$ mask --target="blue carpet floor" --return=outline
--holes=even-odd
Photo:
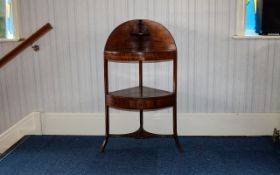
[[[169,138],[145,139],[113,138],[110,140],[105,153],[99,153],[99,147],[103,139],[102,137],[54,136],[30,136],[14,150],[0,161],[0,175],[127,175],[213,175],[280,175],[280,146],[272,143],[271,137],[182,137],[180,138],[185,150],[183,154],[177,152],[173,139]]]

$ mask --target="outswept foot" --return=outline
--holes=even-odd
[[[174,138],[177,148],[179,151],[180,152],[182,153],[183,152],[183,148],[178,138],[178,136],[174,136]]]
[[[103,153],[105,150],[106,146],[108,142],[109,137],[105,137],[105,138],[100,148],[100,152]]]

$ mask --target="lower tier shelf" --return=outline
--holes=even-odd
[[[162,108],[169,107],[174,105],[176,101],[176,96],[174,93],[166,91],[148,87],[143,87],[142,90],[142,94],[141,92],[141,88],[139,87],[132,87],[134,88],[130,88],[116,91],[108,93],[105,100],[107,106],[117,108],[124,109],[137,110],[142,110],[146,109],[148,110]]]
[[[110,134],[106,137],[101,146],[100,149],[101,152],[104,152],[106,146],[108,142],[109,137],[127,137],[139,139],[151,138],[160,137],[173,137],[175,140],[176,145],[179,151],[182,152],[183,152],[183,148],[179,140],[177,135],[172,134],[166,135],[166,134],[164,135],[151,133],[147,131],[143,128],[140,127],[137,131],[131,133],[125,134]]]
[[[147,138],[162,137],[172,137],[175,135],[171,134],[166,134],[164,135],[160,134],[156,134],[149,132],[144,129],[139,128],[137,131],[131,133],[125,134],[110,134],[110,136],[117,137],[130,137],[139,139],[143,138]]]

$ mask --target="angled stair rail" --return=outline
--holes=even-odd
[[[16,47],[9,52],[0,59],[0,68],[1,68],[15,57],[24,50],[31,45],[41,37],[48,32],[53,28],[50,23],[47,23],[44,25],[39,29],[31,35],[26,39],[21,42],[23,43],[21,43]]]

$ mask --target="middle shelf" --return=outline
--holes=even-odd
[[[170,107],[175,104],[174,103],[175,99],[175,94],[172,92],[167,91],[148,87],[142,87],[142,93],[141,90],[141,86],[136,86],[138,87],[134,87],[120,90],[116,91],[110,92],[106,95],[106,105],[116,108],[134,110],[145,110],[161,108]]]

